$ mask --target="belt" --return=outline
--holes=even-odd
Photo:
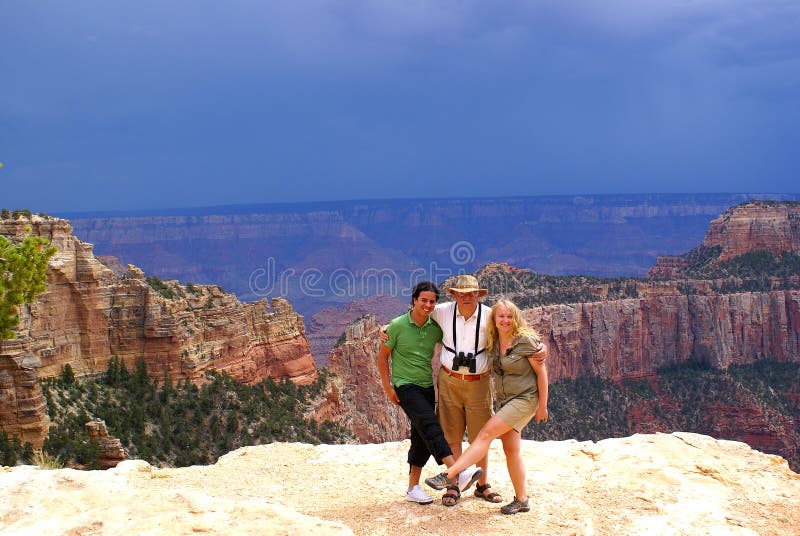
[[[482,373],[478,374],[462,374],[451,370],[444,366],[441,366],[442,370],[452,377],[465,381],[477,381],[489,375],[491,371],[487,370]]]

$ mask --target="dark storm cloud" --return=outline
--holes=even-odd
[[[6,188],[4,206],[37,210],[77,210],[371,197],[685,191],[792,191],[799,159],[791,141],[800,121],[800,9],[795,1],[589,1],[577,2],[363,1],[225,2],[164,0],[139,2],[6,2],[0,11],[0,151],[0,179]]]

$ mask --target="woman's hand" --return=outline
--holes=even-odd
[[[541,404],[538,405],[534,418],[537,423],[545,422],[548,420],[549,414],[547,408]]]

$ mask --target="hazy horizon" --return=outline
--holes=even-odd
[[[562,200],[573,198],[595,198],[603,200],[614,200],[651,198],[663,200],[670,198],[697,198],[726,196],[741,197],[743,202],[751,199],[770,200],[771,196],[780,201],[795,201],[800,199],[800,192],[706,192],[688,193],[684,192],[666,193],[651,192],[627,193],[528,195],[511,195],[491,197],[486,196],[466,197],[433,197],[429,198],[413,197],[376,198],[364,199],[334,199],[322,201],[310,201],[259,203],[245,203],[214,205],[110,210],[72,211],[58,211],[48,215],[60,217],[77,217],[81,218],[92,217],[165,215],[193,215],[227,213],[240,214],[248,211],[273,209],[277,211],[294,208],[321,207],[332,208],[361,203],[370,204],[418,202],[425,203],[452,201],[470,201],[516,199],[541,199]],[[5,207],[13,210],[17,208]]]

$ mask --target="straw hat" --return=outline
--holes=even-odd
[[[480,296],[485,296],[488,292],[488,290],[484,288],[480,288],[477,278],[471,275],[461,274],[457,278],[454,284],[447,289],[450,294],[461,293],[478,292]]]

